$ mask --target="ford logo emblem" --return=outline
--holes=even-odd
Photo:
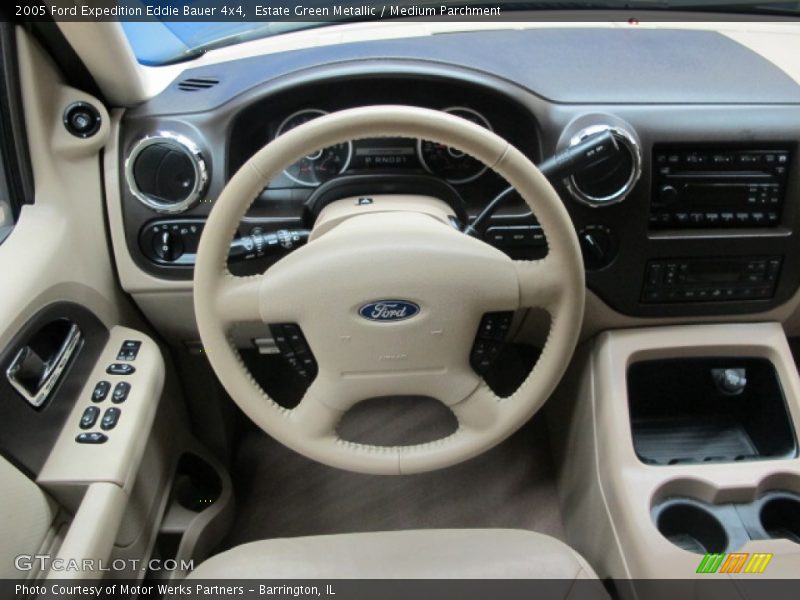
[[[420,310],[419,306],[412,302],[401,300],[381,300],[368,303],[360,307],[359,311],[359,315],[367,320],[379,322],[392,322],[404,320],[411,318],[418,314]]]

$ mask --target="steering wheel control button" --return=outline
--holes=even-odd
[[[488,313],[484,315],[481,321],[478,333],[478,339],[500,341],[504,340],[509,330],[513,316],[513,312],[498,312],[496,313]]]
[[[318,369],[316,361],[300,327],[296,324],[271,324],[270,328],[276,346],[285,360],[299,376],[305,380],[310,381],[317,375]]]
[[[107,373],[111,375],[132,375],[135,371],[135,367],[129,364],[123,363],[111,363],[106,370]]]
[[[116,359],[124,361],[132,361],[136,359],[138,355],[138,352],[141,346],[141,341],[125,340],[121,346]]]
[[[129,394],[131,388],[131,384],[127,382],[120,382],[115,385],[114,391],[112,395],[112,402],[116,404],[123,403],[127,398]]]
[[[80,434],[75,438],[76,442],[84,444],[102,444],[106,442],[108,438],[105,434],[98,432],[85,432]]]
[[[509,333],[513,316],[513,311],[485,313],[481,320],[476,338],[470,356],[470,364],[477,374],[484,374],[498,358],[503,348],[504,341]]]
[[[102,380],[96,384],[94,389],[92,393],[92,401],[98,403],[104,401],[110,391],[111,385],[108,381]]]
[[[91,429],[95,424],[97,420],[100,413],[100,409],[95,406],[88,406],[84,411],[81,417],[80,422],[80,429]]]
[[[113,429],[117,424],[119,420],[121,413],[121,409],[116,407],[111,407],[106,410],[104,414],[100,425],[101,429],[107,431]]]

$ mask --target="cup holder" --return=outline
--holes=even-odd
[[[728,536],[724,527],[714,514],[700,504],[686,499],[674,499],[666,501],[658,507],[658,513],[655,520],[658,529],[665,538],[675,545],[687,551],[699,554],[716,553],[724,552],[729,544]]]
[[[766,499],[762,506],[759,514],[761,525],[770,538],[784,538],[796,543],[800,543],[800,500],[797,496],[786,494],[776,494]]]
[[[179,505],[192,512],[201,512],[213,504],[221,494],[222,488],[222,481],[214,468],[201,458],[192,454],[185,454],[180,458],[173,483],[173,497]]]

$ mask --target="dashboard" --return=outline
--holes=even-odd
[[[191,280],[193,258],[206,216],[227,181],[249,157],[274,138],[307,121],[337,110],[377,104],[405,104],[441,110],[465,118],[502,136],[537,163],[599,131],[610,130],[618,146],[612,157],[554,184],[572,219],[584,253],[587,286],[613,310],[627,315],[653,317],[743,314],[769,310],[787,301],[800,285],[800,250],[797,232],[799,180],[800,86],[760,56],[724,36],[708,31],[627,31],[552,29],[514,32],[477,32],[408,40],[357,43],[257,57],[187,71],[158,97],[125,113],[120,126],[119,188],[126,247],[138,269],[159,280],[177,282]],[[270,236],[276,250],[231,263],[233,273],[259,273],[298,246],[325,199],[372,193],[408,192],[433,194],[449,203],[460,226],[471,222],[509,186],[492,171],[458,150],[425,140],[382,138],[357,140],[321,149],[291,164],[263,190],[240,225],[237,235],[245,244],[253,236]],[[534,216],[512,191],[481,233],[484,240],[517,259],[546,256],[547,244]],[[608,49],[593,65],[577,58],[576,49],[601,44]],[[498,34],[504,41],[507,52],[488,51]]]

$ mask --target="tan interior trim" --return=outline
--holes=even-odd
[[[134,483],[149,436],[163,389],[165,374],[164,362],[159,348],[152,339],[138,331],[118,326],[111,330],[109,339],[68,418],[37,480],[39,484],[68,506],[75,503],[74,490],[95,482],[113,483],[129,493]],[[118,423],[112,430],[105,432],[109,440],[102,444],[80,444],[74,440],[83,430],[79,426],[81,415],[88,406],[100,407],[101,414],[96,425],[90,431],[100,431],[99,423],[103,413],[110,407],[118,407],[121,411]],[[122,376],[109,375],[106,371],[108,365],[117,362],[116,357],[123,341],[129,339],[142,341],[138,357],[131,364],[137,369],[133,374]],[[102,380],[109,381],[112,388],[106,400],[96,404],[91,401],[92,392],[96,383]],[[112,404],[113,387],[119,382],[128,382],[131,387],[128,397],[122,404]]]
[[[783,330],[778,323],[757,324],[679,326],[612,331],[600,335],[588,348],[576,367],[578,386],[558,399],[566,404],[572,402],[573,419],[563,439],[559,485],[569,541],[594,565],[601,577],[630,578],[693,578],[700,556],[675,547],[657,531],[650,514],[653,503],[667,492],[694,496],[702,489],[702,500],[709,502],[748,502],[775,488],[800,490],[800,459],[763,460],[747,462],[653,466],[642,463],[634,452],[627,398],[626,369],[633,361],[660,358],[718,356],[769,358],[776,368],[795,430],[800,432],[800,379]],[[790,568],[796,577],[797,546],[786,540],[762,540],[746,543],[741,552],[771,552],[787,556],[770,567],[769,577],[787,576]],[[552,423],[563,415],[553,415]]]
[[[54,562],[59,568],[50,570],[47,575],[48,579],[66,580],[73,579],[97,579],[101,564],[106,567],[128,502],[128,496],[120,487],[112,483],[99,482],[92,484],[88,487],[78,510],[68,529]],[[92,568],[84,568],[85,560],[91,560]]]

